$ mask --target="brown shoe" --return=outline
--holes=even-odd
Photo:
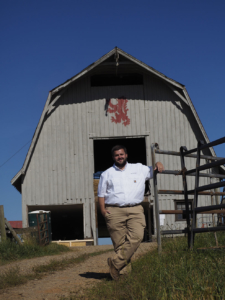
[[[113,279],[116,281],[118,280],[120,275],[119,272],[115,267],[112,262],[111,258],[108,258],[107,262],[108,262],[109,267],[109,271],[112,278]]]

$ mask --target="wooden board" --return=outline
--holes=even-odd
[[[14,229],[14,231],[18,234],[23,234],[27,233],[36,232],[38,231],[38,228],[36,227],[29,227],[27,228],[22,228]]]
[[[56,244],[63,245],[69,247],[80,247],[94,245],[94,240],[90,239],[86,240],[74,240],[60,241],[62,240],[58,241],[53,241],[53,243],[58,243]]]
[[[86,246],[86,242],[71,242],[71,247],[75,247]]]

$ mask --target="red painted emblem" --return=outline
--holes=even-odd
[[[126,99],[116,99],[117,103],[116,104],[112,104],[112,102],[110,98],[108,109],[108,113],[114,113],[115,115],[111,117],[111,121],[117,124],[122,122],[123,125],[126,126],[130,124],[130,120],[128,116],[127,115],[128,110],[127,106],[128,100]]]

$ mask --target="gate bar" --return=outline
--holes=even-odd
[[[194,233],[198,233],[209,232],[224,231],[225,231],[225,226],[217,226],[219,227],[215,227],[199,228],[194,228],[192,229]]]
[[[156,148],[155,153],[160,154],[166,154],[176,156],[180,156],[180,152],[172,151],[170,151],[157,149]],[[225,158],[223,157],[218,157],[203,155],[201,155],[200,158],[202,159],[215,160],[219,160]],[[185,154],[185,157],[197,158],[197,155],[193,154]]]
[[[202,212],[212,210],[221,208],[225,208],[225,204],[221,204],[219,205],[215,205],[207,206],[197,207],[194,209],[193,210],[193,211],[198,212]]]
[[[222,181],[217,183],[201,186],[196,188],[197,193],[198,192],[210,189],[213,189],[225,186],[225,181]],[[189,189],[188,194],[191,194],[195,192],[195,190],[190,190]]]
[[[225,143],[225,137],[224,137],[222,138],[221,138],[210,143],[206,144],[199,145],[199,147],[193,149],[186,152],[185,156],[188,156],[186,155],[194,152],[197,152],[198,148],[200,152],[202,150],[204,149],[219,145],[220,144]]]
[[[158,190],[158,194],[173,194],[184,195],[184,191],[180,190]],[[225,196],[225,192],[210,192],[212,191],[208,192],[202,191],[203,192],[199,192],[199,196],[203,195],[214,196]],[[194,192],[189,191],[189,195],[194,194]]]
[[[199,176],[202,177],[219,178],[225,179],[225,175],[209,173],[200,173]],[[174,175],[178,176],[183,174],[182,173],[181,171],[165,170],[158,174],[163,174]],[[188,172],[190,171],[186,172],[186,174],[184,175],[191,176],[196,176],[195,169],[193,170],[195,171],[191,170],[194,172]],[[192,174],[189,174],[190,173]]]
[[[176,234],[188,233],[187,227],[186,229],[180,230],[165,230],[161,231],[162,236],[163,235]]]
[[[189,170],[185,172],[186,174],[187,175],[191,173],[195,172],[195,170],[201,171],[204,170],[215,167],[221,165],[225,164],[225,158],[220,160],[219,160],[215,162],[210,163],[202,165],[203,166],[199,166],[194,169]]]
[[[186,214],[186,210],[159,210],[159,214]],[[219,210],[214,210],[200,211],[196,211],[196,213],[203,214],[222,214],[224,213],[225,215],[225,209],[221,210],[217,209]],[[194,210],[189,210],[189,213],[192,213],[193,211]]]
[[[222,138],[221,138],[209,143],[201,145],[199,149],[201,150],[211,147],[216,146],[220,144],[225,143],[225,137],[224,137]]]

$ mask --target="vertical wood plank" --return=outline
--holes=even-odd
[[[86,103],[82,103],[82,107],[83,123],[82,129],[83,141],[83,160],[84,158],[83,167],[83,172],[84,190],[84,198],[87,199],[88,197],[88,190],[87,186],[88,182],[88,145],[88,141],[87,122],[87,116]]]
[[[44,189],[43,190],[43,204],[49,204],[49,202],[51,195],[51,188],[49,180],[49,165],[50,159],[48,159],[48,143],[49,129],[49,125],[48,123],[49,119],[46,119],[46,120],[43,127],[44,127],[43,142],[43,150],[42,154],[43,158],[43,176],[42,180]]]
[[[65,185],[66,191],[66,199],[67,203],[70,203],[71,199],[71,154],[71,144],[70,133],[72,124],[71,123],[71,110],[70,97],[70,93],[67,97],[67,100],[64,106],[65,106],[65,141],[66,139],[65,148],[65,165],[66,171],[65,169],[66,179],[66,187]]]
[[[56,146],[57,154],[57,197],[57,204],[62,204],[63,202],[63,165],[63,159],[62,152],[61,148],[63,147],[63,141],[62,137],[63,135],[63,110],[61,100],[59,104],[58,103],[58,108],[56,111],[57,131],[57,148]]]
[[[79,167],[78,174],[79,178],[79,182],[78,191],[79,191],[78,198],[81,200],[84,194],[83,169],[83,163],[84,159],[83,154],[83,143],[82,126],[82,121],[81,119],[83,118],[82,114],[81,103],[78,104],[78,140],[79,142],[78,147],[79,159],[78,163]]]
[[[57,137],[56,126],[56,122],[55,120],[56,112],[52,113],[50,119],[51,117],[52,135],[52,142],[50,150],[50,153],[52,153],[52,166],[51,170],[52,174],[52,200],[51,202],[52,204],[57,203],[57,166],[56,149],[57,145],[56,142]],[[57,107],[54,109],[57,110]]]
[[[74,99],[73,118],[74,121],[73,124],[74,129],[73,132],[74,158],[74,186],[73,191],[75,199],[78,199],[78,195],[79,177],[79,160],[78,147],[79,143],[78,134],[78,111],[77,96],[76,91],[77,93],[77,89],[78,88],[74,89],[73,99]]]

